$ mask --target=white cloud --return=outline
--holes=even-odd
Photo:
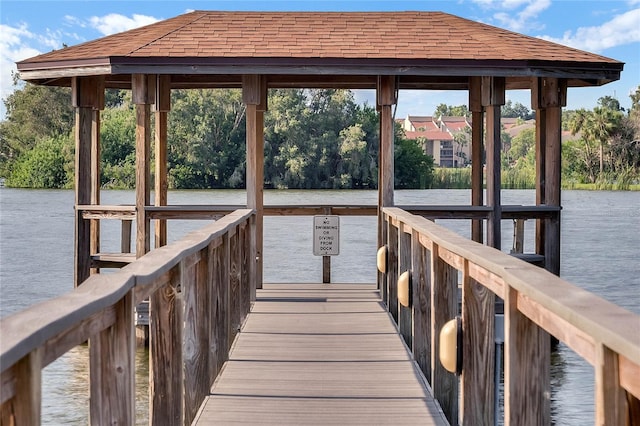
[[[541,36],[540,38],[584,50],[595,52],[600,52],[609,48],[627,44],[640,42],[640,8],[638,8],[616,16],[611,20],[599,26],[585,27],[580,27],[574,32],[569,31],[565,32],[562,38],[555,38],[547,36]]]
[[[157,22],[160,19],[150,16],[134,14],[130,17],[119,14],[112,13],[101,17],[95,16],[89,18],[89,22],[92,27],[96,29],[104,35],[109,35],[125,31]]]
[[[0,32],[3,36],[0,39],[0,96],[3,100],[14,90],[12,74],[16,71],[15,62],[40,54],[42,52],[32,45],[41,42],[47,37],[40,37],[29,31],[27,24],[20,24],[14,27],[0,24]],[[4,103],[0,107],[0,119],[4,117]]]
[[[511,10],[504,12],[499,12],[494,14],[494,18],[503,26],[512,30],[522,32],[536,28],[541,28],[543,25],[537,22],[538,15],[548,8],[551,4],[551,0],[512,0],[502,3],[503,7]],[[518,12],[514,12],[514,10],[524,6],[524,9]]]

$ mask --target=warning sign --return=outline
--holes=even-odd
[[[325,216],[314,216],[313,243],[313,254],[317,256],[326,256],[339,255],[339,216],[333,215],[327,215]]]

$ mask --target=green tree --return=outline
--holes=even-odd
[[[67,88],[39,86],[28,83],[18,88],[18,80],[14,80],[17,89],[5,99],[6,117],[4,121],[0,122],[0,175],[8,175],[11,165],[21,154],[33,149],[40,140],[70,135],[74,125],[74,110],[71,103],[71,91]]]
[[[34,148],[21,154],[14,166],[7,180],[6,184],[11,187],[34,188],[43,188],[47,189],[56,188],[63,188],[72,182],[72,176],[68,175],[66,165],[69,159],[66,154],[70,151],[66,148],[73,142],[67,137],[59,137],[55,138],[51,138],[40,141]]]
[[[217,188],[240,187],[244,186],[245,154],[245,109],[240,90],[203,89],[193,90],[176,90],[172,92],[172,110],[169,116],[168,151],[169,163],[169,181],[171,186],[177,188]]]
[[[424,153],[422,146],[418,141],[407,139],[398,134],[397,127],[396,129],[395,143],[394,150],[394,171],[395,169],[394,184],[395,188],[402,189],[422,189],[430,187],[433,180],[434,158]]]
[[[463,116],[468,117],[470,114],[467,105],[452,106],[441,103],[436,108],[434,112],[434,117],[451,116]]]
[[[529,108],[518,102],[514,103],[509,99],[501,108],[501,116],[508,118],[519,118],[523,120],[527,120],[531,119],[535,117],[535,113],[529,109]]]

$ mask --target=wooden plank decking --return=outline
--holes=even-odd
[[[234,423],[257,424],[407,424],[436,425],[447,424],[398,334],[396,328],[380,301],[380,296],[374,284],[265,284],[264,290],[258,290],[257,301],[236,341],[228,361],[197,416],[196,424],[221,424]]]

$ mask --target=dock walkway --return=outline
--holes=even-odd
[[[200,425],[236,423],[255,424],[399,424],[443,425],[447,423],[401,339],[388,313],[381,304],[380,295],[374,284],[265,284],[263,289],[258,291],[256,303],[235,343],[228,361],[198,413],[195,423]]]

